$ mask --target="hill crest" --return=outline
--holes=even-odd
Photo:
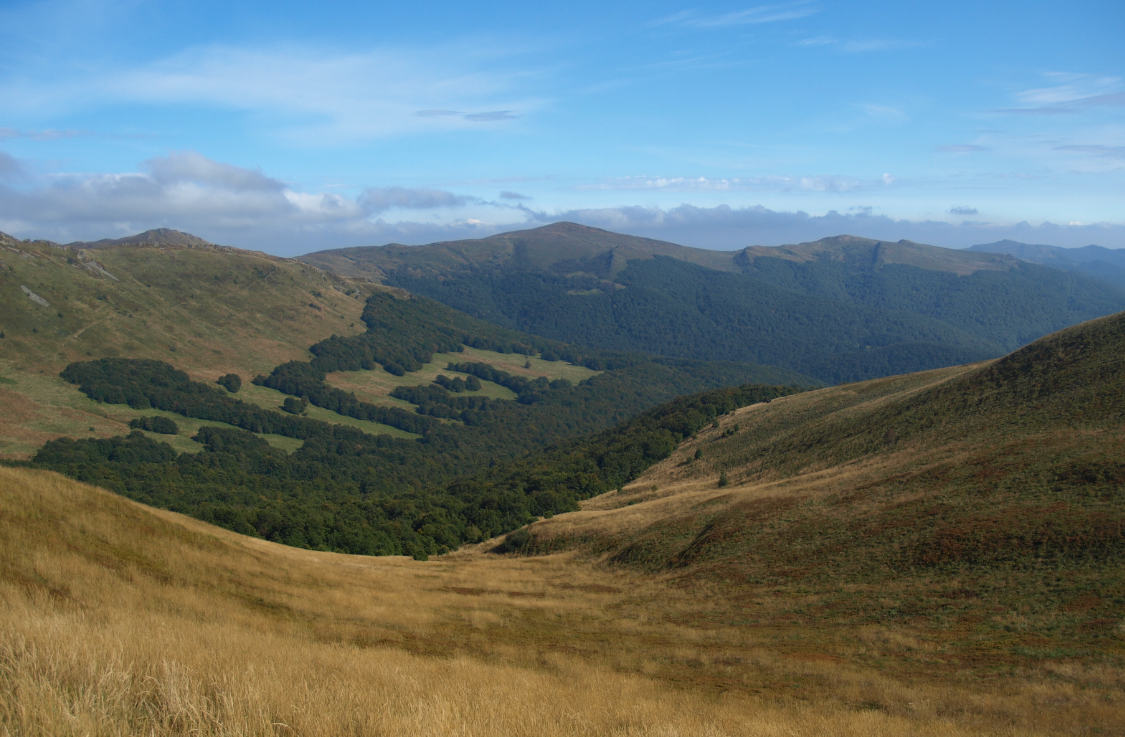
[[[498,271],[541,271],[557,275],[587,274],[610,280],[623,270],[629,261],[664,256],[718,271],[740,272],[758,258],[773,258],[801,262],[816,260],[866,262],[876,268],[891,264],[914,266],[928,270],[967,275],[980,271],[1005,271],[1013,268],[1014,260],[1009,256],[979,253],[903,241],[889,242],[848,235],[835,236],[808,243],[773,247],[751,246],[738,250],[722,251],[690,247],[664,241],[622,234],[565,221],[530,229],[507,232],[480,239],[437,242],[420,246],[393,244],[327,250],[304,255],[299,260],[350,276],[364,275],[384,281],[394,271],[408,271],[414,276],[446,276],[463,272]]]

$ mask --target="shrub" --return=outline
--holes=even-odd
[[[531,540],[530,531],[525,527],[518,529],[507,535],[501,543],[494,548],[492,552],[501,554],[521,552],[527,548]]]
[[[232,373],[223,376],[218,379],[217,383],[225,388],[229,393],[236,393],[240,390],[241,384],[241,379],[239,375]]]
[[[720,475],[718,482],[718,486],[721,488],[729,485],[729,480],[725,471],[723,471]]]
[[[280,408],[284,411],[296,415],[302,414],[307,410],[308,403],[304,398],[300,398],[289,396],[284,401]]]
[[[129,422],[130,428],[150,431],[161,434],[173,435],[178,434],[179,430],[178,426],[172,419],[162,416],[150,416],[148,417],[136,418]]]

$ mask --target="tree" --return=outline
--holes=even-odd
[[[281,409],[286,412],[297,415],[304,414],[309,403],[303,398],[299,398],[290,396],[286,398],[281,406]]]

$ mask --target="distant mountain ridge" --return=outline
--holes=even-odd
[[[889,242],[844,235],[803,244],[774,247],[753,246],[737,251],[707,251],[565,222],[481,239],[412,246],[394,245],[331,250],[307,255],[298,260],[344,275],[369,278],[429,297],[496,324],[558,340],[601,348],[656,353],[675,357],[741,361],[787,367],[829,383],[847,382],[977,361],[1002,355],[1043,335],[1076,323],[1125,309],[1125,292],[1087,277],[1021,261],[1012,255],[941,248],[907,241]]]
[[[739,250],[721,251],[689,247],[658,240],[626,235],[568,222],[560,222],[533,229],[504,233],[481,239],[441,242],[418,247],[394,244],[325,250],[298,259],[344,275],[384,278],[391,272],[408,271],[418,276],[505,270],[536,271],[562,275],[579,273],[608,279],[624,270],[629,261],[665,256],[719,271],[740,273],[747,264],[761,258],[778,258],[799,263],[824,259],[839,260],[870,257],[868,252],[875,248],[874,260],[881,265],[896,263],[966,275],[982,270],[1004,271],[1012,268],[1013,260],[919,244],[904,240],[894,243],[843,235],[803,244],[775,247],[753,246]]]
[[[1079,248],[1064,248],[1055,246],[1026,244],[1011,240],[1002,240],[992,243],[972,246],[965,250],[982,253],[1007,254],[1023,260],[1089,276],[1109,282],[1125,290],[1125,249],[1109,249],[1101,246],[1091,245]]]
[[[81,249],[97,249],[121,246],[168,246],[194,248],[199,247],[221,247],[216,244],[189,233],[167,228],[159,228],[117,239],[103,239],[96,241],[76,241],[65,244],[61,244],[45,240],[21,241],[13,236],[0,232],[0,244],[16,246],[22,243],[31,243],[40,245]]]

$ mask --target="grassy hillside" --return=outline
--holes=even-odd
[[[1114,734],[1122,725],[1121,668],[1078,658],[1022,666],[1000,657],[975,659],[954,670],[933,666],[935,652],[908,628],[876,622],[847,629],[784,616],[794,598],[779,590],[748,611],[733,592],[704,583],[668,583],[625,570],[600,569],[562,555],[530,559],[470,551],[428,563],[300,551],[241,536],[173,514],[154,510],[49,473],[0,468],[0,731],[14,735],[338,735],[342,734],[483,735],[787,735],[922,736]],[[774,616],[769,627],[746,622]]]
[[[544,551],[577,548],[620,565],[688,580],[703,578],[741,590],[750,612],[775,591],[792,601],[784,613],[747,614],[760,627],[788,618],[856,626],[877,622],[910,628],[914,648],[932,668],[952,668],[995,657],[1014,667],[1076,659],[1118,666],[1125,652],[1125,463],[1125,313],[1055,333],[997,361],[808,392],[739,410],[698,435],[621,492],[593,499],[581,513],[534,524],[525,549]]]
[[[717,360],[731,360],[785,366],[831,384],[959,364],[1001,355],[1045,334],[1125,308],[1125,292],[1086,277],[1022,262],[1009,256],[939,248],[907,242],[890,243],[846,236],[779,248],[751,247],[735,252],[717,252],[615,234],[566,222],[475,241],[328,251],[303,257],[307,262],[345,274],[364,275],[424,295],[503,326],[579,345]]]
[[[240,374],[245,381],[288,360],[308,360],[308,346],[334,334],[351,335],[366,329],[361,319],[366,297],[381,288],[365,282],[344,279],[297,262],[252,252],[210,246],[110,245],[93,250],[17,240],[0,235],[0,395],[8,411],[0,414],[0,457],[25,457],[53,436],[104,437],[122,432],[131,416],[109,413],[91,406],[75,388],[58,378],[58,372],[73,361],[122,356],[170,361],[200,381],[210,382],[227,373]]]

